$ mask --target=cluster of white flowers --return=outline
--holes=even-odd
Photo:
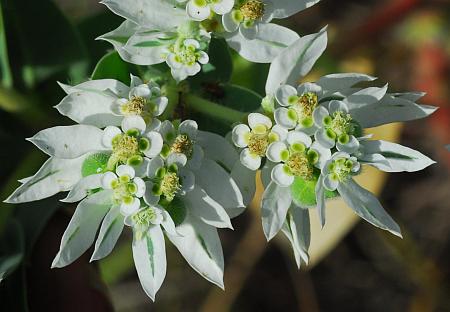
[[[49,197],[61,191],[70,191],[63,201],[69,203],[80,202],[63,236],[59,252],[53,262],[52,267],[63,267],[73,262],[95,242],[95,249],[91,260],[101,259],[111,252],[125,225],[132,227],[134,235],[133,252],[137,271],[144,290],[153,300],[166,274],[166,260],[163,230],[169,240],[177,247],[188,262],[198,273],[223,288],[223,254],[216,228],[232,228],[230,217],[240,213],[244,208],[242,196],[237,185],[223,166],[230,168],[235,164],[214,155],[224,149],[232,149],[230,143],[220,136],[198,130],[196,121],[190,120],[179,122],[161,121],[157,118],[165,111],[168,101],[160,87],[154,82],[145,83],[137,77],[131,76],[131,88],[116,80],[92,80],[73,87],[62,85],[67,95],[56,108],[63,114],[81,124],[45,129],[28,140],[51,157],[35,175],[22,181],[22,185],[6,200],[10,203],[22,203]]]
[[[269,63],[285,48],[299,38],[298,34],[287,28],[271,23],[272,19],[281,19],[289,17],[317,3],[320,0],[279,0],[273,1],[263,0],[111,0],[101,1],[114,13],[127,19],[115,30],[98,38],[112,43],[116,49],[125,61],[140,65],[151,65],[166,62],[170,67],[174,78],[178,81],[183,80],[198,73],[201,69],[200,65],[208,63],[208,47],[211,36],[223,38],[228,42],[229,46],[235,50],[243,57],[253,62]]]
[[[264,113],[251,113],[248,117],[248,124],[237,124],[232,131],[232,141],[240,150],[240,161],[248,170],[239,169],[241,175],[254,175],[255,170],[261,169],[265,190],[261,203],[263,228],[267,239],[272,239],[281,229],[292,244],[298,266],[303,262],[307,263],[310,232],[308,208],[316,208],[322,225],[325,225],[325,200],[339,196],[362,218],[374,225],[401,237],[400,228],[383,208],[377,198],[354,181],[353,177],[360,174],[363,165],[370,165],[386,172],[419,171],[435,162],[421,153],[401,145],[379,140],[371,140],[371,135],[365,129],[389,123],[423,118],[433,113],[437,108],[414,103],[424,95],[420,93],[387,93],[387,86],[362,88],[355,85],[372,81],[376,78],[360,74],[335,74],[324,76],[314,83],[308,82],[296,85],[312,66],[296,55],[302,55],[298,49],[304,52],[305,42],[309,49],[322,51],[317,44],[323,34],[319,33],[304,42],[300,40],[282,52],[272,63],[266,85],[267,95],[263,102]],[[245,181],[247,189],[255,190],[250,178],[242,178],[238,181]]]
[[[91,260],[101,259],[110,253],[126,225],[132,228],[134,261],[143,289],[153,300],[166,275],[165,236],[172,242],[192,267],[206,279],[223,288],[224,259],[217,228],[232,228],[230,220],[243,212],[255,195],[255,171],[260,170],[265,189],[261,203],[263,228],[268,241],[281,230],[291,242],[297,264],[307,263],[310,237],[309,208],[317,208],[321,223],[325,226],[325,201],[340,196],[361,218],[400,237],[400,229],[373,195],[354,182],[353,177],[359,175],[364,164],[389,172],[421,170],[435,162],[419,152],[397,144],[372,139],[365,129],[393,122],[400,122],[426,117],[435,111],[434,107],[416,104],[423,93],[387,93],[387,87],[358,87],[376,79],[367,75],[350,73],[326,75],[315,82],[300,83],[328,45],[326,29],[301,37],[287,28],[270,23],[272,19],[286,18],[318,2],[311,0],[103,0],[110,10],[127,19],[119,28],[101,37],[112,43],[123,59],[134,64],[148,66],[165,62],[170,66],[172,78],[153,77],[148,82],[132,75],[130,87],[114,79],[91,80],[74,86],[59,84],[67,94],[55,109],[79,124],[44,129],[28,140],[51,157],[34,176],[20,180],[21,184],[5,202],[20,203],[38,200],[68,191],[65,203],[79,203],[62,239],[60,249],[53,262],[52,267],[63,267],[75,261],[95,242],[95,248]],[[248,114],[248,123],[236,124],[231,133],[231,143],[220,135],[199,130],[194,120],[170,120],[190,85],[176,86],[178,82],[198,73],[209,60],[208,47],[212,36],[224,38],[229,45],[250,61],[271,63],[261,111]]]

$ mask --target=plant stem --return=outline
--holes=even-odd
[[[231,123],[239,122],[245,119],[248,113],[241,112],[221,105],[202,98],[192,94],[187,94],[183,97],[187,107],[195,111],[211,117],[216,119]]]

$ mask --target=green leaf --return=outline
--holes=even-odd
[[[85,177],[90,175],[97,174],[104,171],[107,165],[108,161],[110,157],[110,154],[104,153],[96,153],[87,157],[84,161],[82,165],[82,176]]]
[[[62,70],[67,70],[71,71],[82,70],[82,64],[86,57],[86,52],[77,32],[71,24],[52,1],[48,0],[34,1],[14,1],[0,0],[3,11],[4,23],[7,30],[8,51],[10,55],[14,55],[14,59],[11,59],[11,64],[18,79],[26,86],[30,88],[34,86],[39,82]]]
[[[164,205],[165,210],[168,212],[176,226],[180,225],[185,220],[187,211],[185,206],[183,202],[180,198],[176,197],[173,200],[166,205]]]
[[[128,85],[130,84],[130,74],[134,66],[131,65],[123,61],[120,57],[118,53],[114,51],[107,54],[98,62],[95,68],[91,78],[94,79],[115,79],[120,81]]]
[[[313,179],[308,181],[298,177],[295,178],[294,182],[291,186],[291,194],[295,204],[301,207],[313,207],[317,205],[315,192],[315,188],[318,180],[319,175],[320,174],[316,173]],[[338,192],[332,192],[325,190],[325,198],[330,199],[339,196]]]

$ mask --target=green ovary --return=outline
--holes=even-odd
[[[128,204],[132,202],[134,199],[133,195],[137,192],[137,187],[135,183],[131,182],[129,177],[127,176],[122,176],[113,182],[112,186],[113,192],[113,196],[114,200],[118,203],[122,203],[123,202]]]
[[[297,116],[298,122],[303,124],[305,127],[309,127],[313,125],[312,117],[314,109],[318,106],[318,97],[315,93],[307,92],[298,97],[297,101],[292,104],[291,107],[295,112]]]
[[[335,133],[337,137],[339,137],[343,135],[349,135],[353,134],[354,130],[354,126],[352,118],[349,114],[341,112],[336,112],[329,121],[329,125],[326,125],[326,128],[331,130]]]

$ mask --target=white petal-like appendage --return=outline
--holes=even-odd
[[[368,163],[381,170],[388,172],[413,172],[422,170],[435,163],[436,162],[419,152],[410,148],[394,143],[378,140],[366,141],[360,142],[363,148],[363,152],[368,155],[375,154],[383,155],[385,161],[373,163]]]
[[[131,99],[134,97],[141,97],[145,99],[149,99],[150,98],[152,94],[150,89],[148,85],[146,84],[142,84],[135,87],[130,90],[129,98]]]
[[[125,216],[129,216],[135,213],[139,210],[140,206],[140,200],[137,198],[133,198],[133,201],[130,203],[126,203],[122,202],[120,206],[120,212]]]
[[[282,161],[282,159],[281,155],[283,151],[287,151],[287,147],[285,143],[281,142],[274,142],[269,145],[269,146],[266,153],[267,158],[271,161],[277,163]]]
[[[192,0],[187,3],[186,7],[186,11],[189,17],[196,21],[202,21],[206,19],[210,16],[211,12],[211,9],[207,3],[205,6],[197,6],[194,2],[193,0]]]
[[[95,93],[102,93],[108,90],[115,94],[116,98],[125,97],[128,95],[130,88],[121,82],[117,80],[113,79],[99,79],[95,80],[89,80],[74,86],[70,86],[62,84],[58,82],[58,83],[68,95],[69,94],[85,91]]]
[[[167,165],[169,166],[173,164],[175,164],[180,168],[185,166],[187,162],[187,158],[186,155],[179,153],[171,153],[168,157],[166,161]]]
[[[318,85],[314,83],[306,82],[308,83],[304,83],[298,86],[297,91],[298,95],[301,95],[310,92],[315,93],[320,99],[320,97],[322,94],[322,88]]]
[[[246,125],[244,124],[240,124],[236,126],[235,126],[232,131],[232,140],[234,144],[238,147],[243,148],[247,147],[248,143],[248,139],[247,137],[250,133],[251,129]]]
[[[110,149],[112,148],[112,140],[118,135],[122,134],[122,132],[118,127],[112,126],[108,126],[103,130],[102,141],[102,145],[107,148]]]
[[[234,148],[231,143],[221,136],[217,134],[210,132],[198,131],[197,143],[203,148],[205,158],[208,158],[215,161],[225,167],[228,171],[232,170],[235,164],[239,159],[239,155]]]
[[[145,150],[144,153],[147,157],[152,158],[153,158],[160,154],[164,143],[162,137],[158,132],[152,131],[147,133],[144,136],[149,139],[150,143],[150,145],[149,149]]]
[[[82,255],[93,243],[100,223],[108,211],[111,207],[112,191],[101,191],[90,196],[79,203],[71,220],[66,230],[63,235],[59,251],[52,263],[52,268],[60,268],[69,265]]]
[[[239,24],[241,23],[236,22],[233,18],[232,12],[231,12],[223,15],[222,19],[222,23],[225,30],[228,32],[232,33],[239,29]]]
[[[160,196],[153,194],[152,189],[154,184],[150,181],[146,181],[145,183],[146,187],[146,190],[143,197],[144,201],[147,205],[152,206],[157,205],[160,199]]]
[[[72,203],[80,201],[88,195],[88,190],[96,189],[102,186],[102,182],[103,174],[95,174],[93,175],[87,176],[83,178],[76,184],[74,186],[70,191],[66,198],[61,200],[63,202]]]
[[[181,134],[185,134],[191,139],[196,139],[198,130],[198,124],[193,120],[184,120],[179,126],[178,132]]]
[[[363,82],[367,82],[375,80],[376,78],[368,75],[356,73],[341,73],[337,74],[330,74],[322,77],[315,83],[322,87],[324,93],[323,96],[325,97],[330,96],[334,93],[338,91],[347,90],[349,89],[358,83]]]
[[[42,130],[32,137],[26,140],[31,142],[48,155],[60,158],[69,159],[77,158],[89,152],[107,150],[102,144],[103,131],[97,127],[85,125],[74,125],[72,126],[59,126]]]
[[[356,214],[370,223],[380,228],[388,231],[397,236],[402,237],[400,228],[392,218],[387,213],[381,205],[377,198],[371,193],[357,184],[353,179],[349,179],[344,183],[340,183],[338,189],[339,193],[347,204],[353,209]]]
[[[275,183],[281,187],[289,187],[294,181],[294,176],[291,175],[287,173],[286,172],[284,168],[284,164],[279,164],[274,167],[271,172],[271,178]]]
[[[268,186],[264,192],[262,199],[261,207],[261,211],[262,223],[265,236],[268,241],[272,239],[281,229],[286,218],[286,215],[292,201],[289,188],[281,187],[272,181]]]
[[[360,143],[359,142],[352,134],[348,143],[344,144],[339,143],[339,141],[337,141],[336,146],[339,151],[341,151],[351,154],[355,153],[359,148]]]
[[[123,131],[125,132],[132,129],[136,129],[140,131],[142,134],[146,129],[146,124],[144,120],[141,116],[137,116],[135,115],[133,116],[128,116],[123,119],[121,126]]]
[[[312,142],[312,141],[311,137],[304,133],[299,131],[290,131],[288,134],[287,138],[287,142],[291,145],[298,143],[304,144],[307,148],[311,146]]]
[[[281,85],[276,91],[275,95],[276,99],[281,106],[288,106],[292,105],[289,102],[289,98],[293,96],[297,96],[297,90],[293,87],[289,85]]]
[[[322,169],[328,161],[329,160],[331,159],[331,150],[322,146],[318,141],[316,141],[311,145],[310,149],[315,151],[318,152],[319,156],[319,160],[318,161],[315,165],[317,168]]]
[[[113,249],[123,230],[124,224],[124,218],[121,214],[118,206],[113,206],[106,215],[104,219],[100,228],[99,234],[95,244],[95,249],[91,258],[90,261],[98,260],[103,258],[110,254]]]
[[[292,119],[289,115],[289,111],[287,108],[283,107],[278,107],[274,112],[274,118],[276,123],[281,126],[287,129],[293,129],[297,124],[297,120]]]
[[[330,191],[334,191],[338,188],[339,184],[339,181],[332,179],[330,175],[326,175],[324,178],[323,182],[323,186],[328,190]]]
[[[173,137],[174,140],[176,133],[175,129],[173,125],[170,121],[166,120],[167,121],[163,121],[159,129],[159,131],[165,141],[168,141],[168,138],[169,136]]]
[[[274,94],[280,85],[287,84],[294,85],[309,72],[317,60],[325,50],[327,43],[327,34],[326,29],[322,29],[320,32],[302,37],[281,52],[273,61],[270,68],[266,84],[266,94]]]
[[[233,9],[234,4],[234,0],[221,0],[219,1],[213,2],[211,5],[212,10],[216,13],[220,15],[223,15],[229,12]]]
[[[309,259],[308,251],[311,237],[310,228],[310,224],[309,209],[298,207],[292,204],[287,214],[286,220],[282,227],[282,231],[290,241],[293,249],[296,261],[298,268],[300,268],[302,262],[308,265]]]
[[[212,226],[220,228],[228,228],[233,229],[230,219],[224,208],[217,202],[213,199],[199,186],[195,185],[194,189],[186,194],[183,199],[188,207],[189,211],[199,219],[205,223]]]
[[[176,236],[171,235],[167,235],[170,240],[177,248],[192,268],[207,280],[224,289],[223,281],[224,259],[220,240],[216,228],[206,224],[194,217],[188,214],[184,222],[176,228],[180,235]]]
[[[133,167],[128,165],[121,165],[116,168],[116,173],[119,177],[123,176],[127,176],[131,179],[133,179],[135,176],[135,171]]]
[[[59,192],[71,190],[82,178],[82,165],[88,154],[75,159],[62,159],[51,157],[46,161],[34,176],[26,179],[5,201],[7,203],[16,204],[40,200],[54,195]]]
[[[332,148],[335,146],[335,140],[334,140],[330,138],[326,135],[326,131],[323,129],[321,129],[317,131],[315,135],[315,140],[319,142],[323,147],[331,149]]]
[[[323,121],[325,117],[329,116],[329,111],[323,106],[319,106],[315,108],[313,112],[313,119],[316,126],[321,127],[323,126]]]
[[[261,23],[259,26],[259,30],[256,38],[252,40],[248,40],[239,32],[226,33],[225,37],[229,46],[238,52],[241,56],[249,61],[257,63],[270,63],[286,48],[300,38],[298,34],[288,28],[274,24],[267,24]],[[273,91],[265,94],[274,94],[275,90],[280,85],[279,83]]]
[[[197,60],[199,63],[204,65],[205,64],[209,63],[209,57],[207,53],[203,51],[200,51],[199,54],[198,60]]]
[[[133,179],[133,181],[136,185],[137,186],[137,190],[135,194],[134,195],[139,198],[143,197],[146,191],[146,185],[143,179],[138,177],[137,177]]]
[[[254,129],[257,125],[263,125],[268,129],[270,129],[272,126],[272,122],[270,118],[262,114],[258,113],[250,113],[248,116],[248,123],[250,127],[250,128]]]
[[[118,116],[112,111],[112,106],[117,99],[112,97],[109,95],[96,92],[78,91],[68,95],[55,107],[61,114],[70,118],[78,123],[95,126],[101,128],[105,127],[105,126],[120,125],[123,116]]]
[[[167,266],[164,235],[159,225],[151,226],[145,235],[141,238],[135,233],[132,244],[133,258],[140,282],[147,295],[154,301],[157,292],[163,283],[166,273]]]
[[[162,115],[167,107],[168,103],[168,98],[164,96],[160,97],[159,97],[151,101],[156,105],[156,111],[154,112],[154,116],[158,116]]]
[[[185,193],[192,191],[194,189],[196,182],[196,177],[192,171],[182,168],[179,173],[179,175],[181,179],[182,182],[181,191]]]
[[[155,177],[157,170],[163,167],[164,167],[164,160],[160,157],[159,156],[150,160],[148,167],[148,171],[147,173],[148,177],[153,178]]]
[[[285,128],[279,125],[276,124],[272,127],[271,132],[277,135],[279,141],[283,141],[286,140],[288,132],[289,131]]]
[[[240,152],[240,160],[242,164],[251,170],[258,170],[261,165],[261,157],[260,157],[256,155],[252,155],[248,148],[245,149]]]

